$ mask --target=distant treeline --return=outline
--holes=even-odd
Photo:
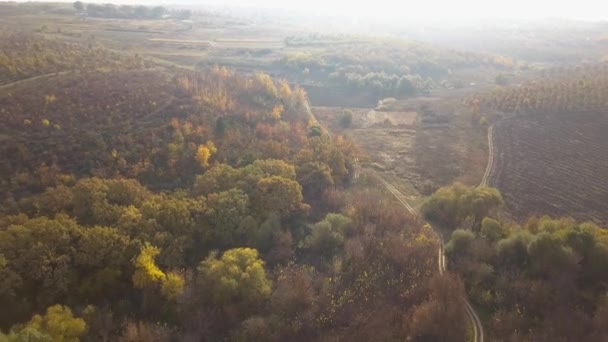
[[[321,84],[342,87],[354,92],[367,91],[380,97],[406,97],[424,94],[450,78],[454,70],[465,68],[477,67],[481,65],[500,70],[508,70],[514,67],[514,61],[503,56],[477,54],[445,49],[437,49],[428,45],[395,39],[369,39],[344,35],[326,35],[313,34],[306,36],[290,36],[285,39],[285,45],[304,49],[309,48],[307,52],[292,53],[275,60],[275,64],[297,74],[303,82],[311,81]]]
[[[190,17],[192,13],[190,10],[169,10],[161,6],[150,7],[144,6],[137,6],[105,4],[85,4],[80,1],[76,1],[73,6],[77,11],[86,13],[87,15],[92,17],[111,18],[138,19],[158,19],[170,17],[182,19],[186,19]]]

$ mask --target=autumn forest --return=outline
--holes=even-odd
[[[604,62],[588,63],[590,52],[574,66],[557,65],[538,62],[492,50],[467,50],[402,39],[311,33],[293,23],[278,30],[274,21],[258,25],[259,17],[202,9],[76,4],[0,4],[0,205],[0,342],[35,341],[470,341],[605,341],[608,337],[608,244],[606,196],[604,144],[608,142],[599,131],[606,120],[608,69]]]

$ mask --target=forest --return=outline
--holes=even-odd
[[[311,52],[300,52],[289,54],[274,62],[292,71],[300,73],[299,78],[312,80],[333,86],[344,87],[353,92],[369,92],[382,98],[391,97],[409,97],[426,94],[430,90],[444,85],[443,81],[452,73],[452,69],[485,66],[506,70],[514,68],[515,62],[508,57],[497,55],[473,53],[449,49],[438,49],[430,45],[387,38],[383,39],[372,39],[343,35],[322,35],[315,34],[307,36],[290,36],[285,39],[287,47],[309,48]]]
[[[244,75],[219,66],[204,71],[164,70],[154,66],[125,70],[129,60],[115,68],[103,68],[94,60],[84,68],[49,78],[51,82],[33,87],[18,85],[0,96],[5,119],[0,128],[2,139],[2,211],[0,222],[0,297],[5,309],[0,314],[1,341],[64,341],[269,340],[374,339],[424,339],[461,340],[466,333],[460,299],[465,288],[457,276],[437,274],[434,256],[439,242],[434,232],[372,186],[373,179],[353,183],[354,160],[360,152],[343,136],[331,136],[305,111],[306,92],[265,74]],[[44,64],[29,75],[44,73]]]
[[[569,218],[531,217],[521,225],[504,218],[502,197],[497,190],[489,188],[467,188],[459,183],[439,190],[424,203],[422,212],[426,219],[449,234],[445,247],[445,253],[449,261],[449,269],[461,275],[469,295],[487,317],[485,327],[492,336],[499,340],[538,341],[602,341],[608,339],[608,330],[605,324],[608,312],[608,233],[593,223],[581,223]]]
[[[253,8],[236,10],[223,5],[159,6],[76,3],[0,3],[0,342],[97,341],[151,342],[180,341],[511,341],[608,341],[608,234],[605,223],[608,194],[605,122],[608,103],[608,70],[605,25],[565,23],[557,30],[504,21],[493,25],[436,30],[433,25],[368,23],[352,18],[294,15]]]

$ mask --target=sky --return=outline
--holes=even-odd
[[[534,19],[557,18],[581,20],[608,20],[608,0],[414,0],[301,0],[297,1],[289,0],[90,0],[85,2],[107,2],[123,4],[166,5],[194,5],[198,6],[211,5],[223,7],[239,7],[295,10],[310,13],[336,15],[347,17],[356,17],[367,18],[379,21],[386,19],[395,20],[401,19],[414,21],[441,20],[461,22],[473,19],[490,19],[494,18],[517,19]],[[60,0],[45,0],[49,1],[62,1]]]
[[[604,0],[443,0],[369,0],[365,1],[357,0],[303,0],[297,1],[283,0],[175,0],[173,1],[192,1],[198,3],[206,3],[220,5],[275,8],[314,11],[351,16],[369,17],[380,20],[385,17],[397,18],[416,19],[423,17],[435,17],[443,19],[460,21],[470,19],[498,18],[525,19],[560,18],[583,20],[601,20],[608,19],[608,1]]]

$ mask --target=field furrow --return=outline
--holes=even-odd
[[[529,216],[542,213],[557,216],[571,216],[580,220],[591,220],[601,223],[608,223],[608,179],[604,176],[608,174],[608,137],[605,133],[608,129],[608,125],[604,115],[587,115],[567,118],[528,118],[518,117],[502,121],[494,129],[495,140],[496,164],[490,184],[500,189],[503,194],[509,210],[516,219],[523,220]]]

